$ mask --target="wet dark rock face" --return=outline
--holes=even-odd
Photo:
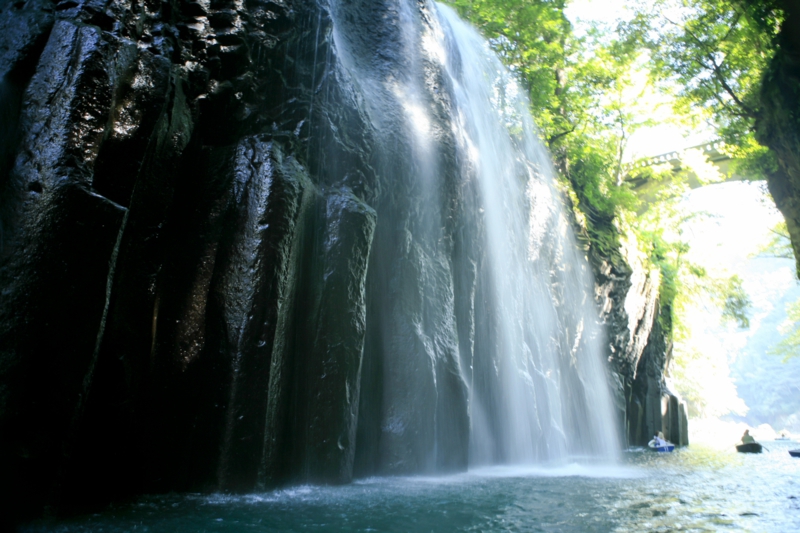
[[[148,491],[214,488],[242,490],[294,480],[346,483],[352,476],[366,307],[365,279],[376,220],[367,142],[371,134],[351,98],[335,80],[335,61],[320,61],[316,54],[331,54],[328,16],[312,3],[271,1],[34,0],[4,3],[0,15],[1,207],[0,422],[3,487],[15,489],[4,515],[22,515]],[[346,142],[332,143],[333,127],[351,124]],[[360,174],[340,171],[340,167],[368,169]],[[337,385],[320,388],[319,375]]]
[[[688,445],[688,414],[686,405],[677,394],[670,390],[665,379],[671,353],[671,343],[663,328],[661,314],[664,310],[659,301],[659,271],[647,270],[632,247],[623,244],[620,254],[610,257],[601,256],[591,249],[589,255],[595,275],[597,300],[602,320],[607,328],[609,344],[609,361],[616,408],[620,419],[625,421],[621,440],[631,446],[644,446],[659,432],[663,432],[666,439],[678,445]]]
[[[416,211],[415,199],[427,193],[398,178],[415,172],[399,136],[373,131],[353,84],[339,64],[328,11],[307,0],[31,0],[3,3],[0,12],[0,481],[5,493],[3,517],[24,516],[159,491],[218,490],[246,491],[294,482],[346,483],[355,475],[465,469],[470,427],[459,361],[472,361],[480,328],[492,328],[481,307],[481,257],[475,246],[481,223],[462,214],[476,211],[474,184],[444,172],[441,194],[452,216],[432,233],[412,244],[409,233],[428,226],[430,214]],[[666,348],[656,323],[655,280],[596,258],[599,297],[611,335],[620,413],[640,409],[627,427],[632,445],[659,429]],[[391,3],[340,1],[351,13],[345,26],[383,25],[367,33],[347,35],[356,60],[391,57],[400,34]],[[413,295],[400,289],[423,280],[438,291]],[[436,342],[424,346],[416,329],[422,315],[431,327],[423,336]],[[628,293],[641,296],[634,312],[623,307]],[[444,114],[450,104],[443,90],[434,105]],[[425,83],[441,83],[434,68]]]

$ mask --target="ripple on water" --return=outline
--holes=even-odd
[[[590,466],[578,463],[549,468],[526,466],[484,468],[451,477],[366,478],[344,487],[301,486],[283,490],[245,495],[210,494],[161,495],[144,497],[134,504],[113,506],[100,513],[57,522],[39,522],[22,529],[32,533],[56,532],[60,533],[95,532],[210,533],[299,531],[308,532],[403,532],[448,531],[481,532],[530,531],[576,533],[604,532],[731,531],[773,532],[800,531],[800,459],[792,459],[786,451],[798,443],[774,443],[764,455],[746,455],[695,446],[670,454],[628,453],[621,466]]]

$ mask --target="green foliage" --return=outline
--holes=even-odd
[[[759,94],[762,77],[776,49],[777,35],[784,15],[769,2],[746,2],[738,0],[658,0],[654,2],[641,2],[639,14],[660,31],[651,32],[648,41],[652,54],[652,71],[662,88],[675,96],[675,109],[691,123],[709,123],[732,150],[731,155],[740,161],[740,168],[753,177],[763,178],[776,165],[774,155],[754,141],[754,123],[760,112]]]
[[[772,236],[768,242],[759,248],[757,254],[761,256],[791,259],[794,259],[794,254],[787,226],[785,221],[782,221],[771,229]]]
[[[738,275],[729,276],[720,272],[710,272],[701,265],[695,263],[688,258],[689,246],[684,239],[683,228],[694,219],[707,216],[703,213],[688,213],[681,206],[680,197],[674,197],[654,204],[636,219],[637,226],[634,230],[651,264],[659,270],[661,279],[659,295],[662,303],[661,324],[663,329],[671,334],[675,342],[687,341],[692,335],[692,325],[687,317],[690,307],[711,306],[721,309],[721,322],[731,322],[741,328],[749,328],[748,313],[751,303]]]
[[[675,338],[683,336],[686,332],[682,320],[682,310],[700,285],[694,281],[706,276],[703,268],[690,262],[685,258],[690,246],[683,240],[681,226],[697,215],[685,213],[675,198],[655,204],[638,218],[635,232],[651,264],[659,270],[661,278],[659,294],[662,306],[662,311],[659,317],[663,329]]]
[[[635,208],[638,200],[626,183],[619,186],[613,171],[615,160],[613,140],[578,136],[576,135],[565,150],[567,153],[566,158],[569,162],[567,176],[580,201],[579,207],[594,225],[606,227],[611,223],[620,210],[629,210]]]
[[[741,328],[749,328],[750,323],[747,314],[748,309],[750,308],[751,302],[746,292],[743,287],[741,278],[737,275],[734,275],[720,283],[712,289],[717,300],[721,304],[723,321],[728,321],[736,324]]]
[[[540,128],[549,135],[557,135],[572,128],[562,109],[568,100],[564,95],[564,70],[566,63],[566,41],[571,35],[570,23],[563,14],[565,0],[450,0],[450,4],[464,17],[481,29],[505,64],[518,75],[529,94],[532,110]]]
[[[744,416],[749,408],[739,396],[734,383],[730,376],[730,371],[723,346],[717,345],[712,347],[706,346],[702,349],[678,341],[676,348],[681,354],[674,357],[670,370],[671,377],[683,399],[687,401],[690,416],[703,418],[718,417],[732,413]]]
[[[786,322],[779,327],[780,332],[786,336],[769,352],[771,353],[784,356],[784,361],[794,357],[800,356],[800,299],[788,305],[786,310],[788,317]]]

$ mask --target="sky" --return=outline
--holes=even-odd
[[[619,0],[570,0],[565,12],[567,16],[572,22],[578,32],[581,32],[580,19],[587,20],[592,20],[607,23],[611,23],[620,18],[625,18],[627,11],[624,6],[626,2]]]

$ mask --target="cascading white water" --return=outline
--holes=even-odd
[[[538,140],[526,97],[514,78],[489,49],[489,43],[446,6],[436,4],[441,23],[432,27],[437,55],[455,46],[459,55],[445,52],[443,59],[455,89],[458,114],[453,122],[461,150],[467,153],[479,183],[486,224],[486,243],[491,273],[491,287],[497,307],[500,336],[496,366],[504,395],[501,408],[489,416],[503,418],[503,434],[497,435],[486,422],[485,407],[472,391],[473,440],[472,459],[478,462],[490,461],[492,447],[502,447],[504,457],[513,462],[526,462],[547,457],[559,457],[570,451],[591,452],[610,458],[619,450],[602,356],[602,337],[592,305],[592,279],[586,262],[580,255],[555,187],[549,155]],[[565,410],[574,408],[572,394],[581,392],[570,388],[570,371],[575,373],[584,388],[588,408],[579,423],[589,427],[581,436],[592,442],[568,442]],[[446,31],[452,40],[448,48]]]
[[[593,301],[593,283],[587,262],[578,248],[563,207],[548,154],[539,141],[524,92],[481,36],[445,5],[407,1],[389,2],[380,28],[359,28],[355,15],[365,7],[356,0],[340,0],[332,4],[333,37],[350,84],[356,87],[383,149],[374,159],[382,181],[384,204],[377,206],[378,225],[370,270],[371,303],[365,361],[380,360],[362,378],[361,425],[379,425],[370,439],[363,438],[355,453],[374,447],[378,472],[410,472],[453,467],[448,458],[459,453],[457,435],[463,426],[469,465],[555,461],[578,455],[612,460],[620,448],[602,353],[604,340]]]

